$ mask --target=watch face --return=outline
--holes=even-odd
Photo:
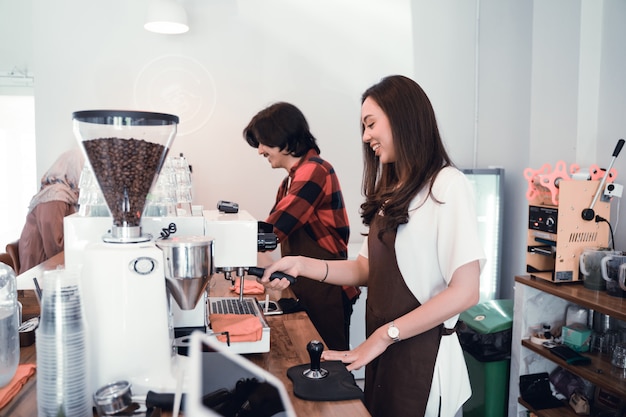
[[[399,337],[399,330],[398,328],[394,326],[390,326],[388,329],[388,333],[389,337],[395,340],[396,339]]]

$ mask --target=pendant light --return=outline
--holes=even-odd
[[[186,32],[190,29],[187,23],[187,13],[180,3],[175,0],[151,0],[148,10],[146,21],[144,25],[145,29],[152,32],[164,34],[181,34]]]

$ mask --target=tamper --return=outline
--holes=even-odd
[[[319,366],[324,347],[321,341],[317,340],[311,340],[306,346],[308,352],[311,360],[310,364],[305,363],[290,367],[287,371],[287,376],[293,383],[293,390],[295,396],[302,399],[312,401],[334,401],[354,399],[358,399],[363,400],[364,394],[361,388],[357,385],[353,375],[341,360],[328,360],[324,362],[325,370]]]
[[[311,340],[307,345],[307,350],[309,354],[311,362],[310,364],[310,368],[303,371],[303,375],[308,378],[313,379],[321,379],[327,377],[329,373],[326,369],[321,368],[320,364],[321,356],[323,349],[323,345],[320,341],[316,340]]]

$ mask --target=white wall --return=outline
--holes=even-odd
[[[626,138],[626,76],[626,49],[623,41],[626,37],[626,28],[623,23],[626,15],[626,2],[614,0],[609,2],[604,1],[604,11],[602,19],[602,51],[600,62],[597,141],[597,155],[599,160],[608,161],[615,146],[616,138]],[[626,215],[626,204],[622,201],[612,205],[611,223],[618,223],[613,226],[616,240],[616,249],[626,250],[626,233],[624,233],[624,219]],[[626,184],[626,151],[622,151],[615,164],[618,174],[617,183]]]
[[[445,141],[456,164],[465,168],[499,165],[506,169],[505,222],[502,298],[512,298],[513,274],[524,273],[527,212],[525,168],[563,161],[606,166],[618,138],[626,136],[623,115],[626,103],[624,31],[625,4],[619,0],[545,0],[534,2],[515,0],[386,1],[330,0],[181,0],[190,15],[191,32],[173,37],[148,33],[141,28],[149,0],[119,0],[97,1],[59,0],[55,2],[0,0],[0,71],[25,61],[35,74],[38,178],[63,148],[73,145],[71,112],[84,109],[113,108],[171,112],[181,117],[180,132],[171,151],[184,153],[193,165],[196,203],[213,206],[219,198],[237,201],[259,219],[266,215],[284,171],[274,171],[242,139],[241,130],[258,110],[276,100],[291,101],[303,110],[322,148],[322,155],[335,165],[342,182],[352,225],[352,242],[360,240],[361,152],[358,117],[361,92],[384,75],[399,73],[413,77],[423,86],[433,102]],[[617,247],[626,247],[620,224],[616,229]],[[619,171],[626,171],[626,154],[614,166]]]
[[[96,108],[115,108],[170,112],[182,117],[172,152],[184,152],[193,167],[196,202],[212,208],[219,199],[236,201],[258,218],[264,218],[272,204],[279,181],[287,173],[271,170],[267,162],[244,142],[241,132],[253,114],[278,99],[293,102],[304,111],[322,150],[322,156],[334,164],[346,193],[346,201],[354,228],[353,237],[358,238],[361,168],[361,147],[359,135],[359,97],[363,89],[388,73],[412,74],[410,2],[399,0],[384,3],[328,0],[315,2],[279,0],[259,2],[254,0],[226,1],[182,1],[190,16],[191,32],[178,36],[159,35],[147,32],[142,27],[147,1],[118,1],[96,2],[86,9],[81,1],[66,0],[59,3],[40,2],[34,14],[37,85],[38,130],[46,146],[74,141],[71,130],[71,113],[76,110]],[[49,152],[40,149],[40,170],[48,166]],[[80,18],[70,11],[75,8],[81,9]],[[373,31],[361,30],[367,26],[378,28]],[[53,31],[49,22],[52,17],[55,21]]]

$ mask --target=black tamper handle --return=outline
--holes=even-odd
[[[296,283],[296,278],[292,276],[279,271],[274,271],[270,276],[270,280],[286,278],[289,282],[291,286]],[[248,274],[259,277],[262,277],[266,269],[259,267],[249,267],[247,270]]]
[[[313,340],[308,343],[306,347],[310,357],[310,367],[303,372],[304,376],[310,379],[322,379],[328,376],[329,372],[325,369],[321,368],[321,357],[324,347],[321,341]]]
[[[320,371],[321,365],[321,355],[323,351],[323,345],[320,341],[312,340],[307,345],[307,350],[309,354],[310,358],[310,371]]]
[[[171,393],[157,393],[153,391],[148,391],[147,396],[146,394],[145,404],[147,408],[157,407],[167,411],[172,411],[174,406],[175,394]],[[183,410],[185,394],[182,394],[183,400],[181,400],[181,410]]]

